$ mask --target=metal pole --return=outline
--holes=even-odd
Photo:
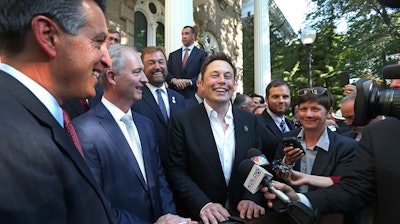
[[[307,70],[308,74],[308,87],[311,88],[312,86],[312,72],[311,68],[312,56],[312,48],[311,44],[307,44],[307,58],[308,66]]]

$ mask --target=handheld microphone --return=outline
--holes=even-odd
[[[259,149],[255,148],[250,148],[247,153],[247,158],[248,158],[256,164],[260,166],[265,166],[270,165],[270,163],[266,157]]]
[[[244,187],[248,190],[253,194],[255,194],[260,188],[265,186],[266,187],[272,192],[276,194],[277,198],[281,200],[283,203],[287,204],[291,202],[289,197],[281,191],[275,188],[271,179],[274,176],[266,170],[260,166],[256,164],[251,160],[249,159],[245,159],[247,160],[242,161],[239,167],[240,172],[245,175],[247,175],[247,177],[244,183]]]

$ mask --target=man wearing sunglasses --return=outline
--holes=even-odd
[[[299,148],[293,148],[292,146],[286,147],[281,146],[277,151],[276,158],[282,158],[285,164],[293,166],[293,169],[308,174],[326,176],[342,176],[347,173],[348,166],[352,159],[357,142],[352,139],[346,137],[331,131],[326,125],[326,121],[328,117],[332,112],[333,97],[328,89],[319,87],[307,88],[297,91],[298,101],[298,119],[302,125],[302,129],[297,129],[286,134],[283,136],[288,136],[297,137],[302,146],[304,151]],[[302,193],[317,189],[314,186],[301,185],[298,190]]]

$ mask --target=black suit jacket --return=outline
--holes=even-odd
[[[42,103],[24,86],[14,78],[0,71],[0,105],[0,116],[4,119],[0,120],[1,131],[0,138],[1,145],[0,152],[0,217],[1,223],[113,223],[112,217],[103,194],[97,184],[84,160],[70,138]]]
[[[363,130],[363,134],[350,167],[350,174],[341,178],[340,182],[330,187],[307,193],[306,195],[312,204],[314,208],[318,209],[322,214],[328,213],[351,212],[374,202],[376,202],[374,223],[381,224],[399,222],[399,217],[400,205],[397,201],[400,187],[400,169],[398,169],[400,154],[399,146],[400,144],[400,120],[396,118],[388,118],[386,119],[369,125]]]
[[[147,86],[144,86],[142,96],[142,100],[138,101],[132,106],[132,110],[149,118],[153,123],[155,128],[160,157],[163,165],[165,167],[168,161],[168,132],[169,122],[165,122],[162,115],[161,111],[155,99],[150,90]],[[173,90],[167,88],[167,92],[169,101],[170,109],[170,116],[181,110],[185,108],[185,100],[183,96]]]
[[[264,110],[262,114],[257,116],[258,121],[266,130],[262,132],[261,138],[262,140],[262,151],[263,153],[271,163],[275,158],[276,151],[280,143],[282,143],[283,134],[279,127],[277,126],[267,110]],[[285,117],[285,121],[290,130],[291,130],[295,129],[293,121]]]
[[[170,88],[172,88],[181,94],[187,99],[193,96],[197,90],[196,81],[200,72],[201,67],[204,61],[207,56],[206,52],[196,47],[194,47],[188,58],[184,68],[182,65],[182,48],[170,53],[167,65],[169,73],[166,80]],[[183,90],[176,90],[171,82],[172,78],[190,79],[192,82],[192,86],[188,87]]]
[[[193,219],[199,220],[199,214],[202,207],[210,202],[219,203],[224,206],[228,198],[232,209],[236,209],[237,205],[241,200],[246,199],[252,200],[261,205],[263,199],[261,194],[253,195],[242,186],[246,177],[239,172],[239,165],[247,156],[248,149],[254,147],[258,149],[260,145],[259,130],[255,116],[248,112],[232,106],[234,120],[235,140],[235,155],[233,167],[229,184],[226,185],[225,180],[216,145],[207,113],[203,103],[201,104],[192,106],[175,114],[171,120],[170,139],[170,165],[167,170],[167,177],[176,198],[175,202],[177,207],[178,214],[185,216],[189,216]]]

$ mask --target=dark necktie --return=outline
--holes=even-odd
[[[161,94],[162,94],[163,90],[162,89],[158,89],[156,90],[157,94],[157,98],[159,107],[163,116],[164,120],[165,121],[167,122],[168,121],[168,117],[165,104],[164,105],[164,101]]]
[[[182,63],[183,67],[185,67],[186,61],[187,63],[188,55],[189,48],[185,48],[185,53],[183,58],[183,62]]]
[[[286,123],[284,119],[283,118],[280,124],[280,126],[282,133],[290,132],[289,131],[287,127]]]
[[[87,99],[82,99],[81,101],[80,99],[80,104],[81,104],[85,112],[87,112],[89,110],[89,106],[86,100]]]
[[[76,147],[83,158],[85,158],[80,142],[78,136],[70,118],[67,112],[63,109],[64,128],[64,129],[71,138]]]

